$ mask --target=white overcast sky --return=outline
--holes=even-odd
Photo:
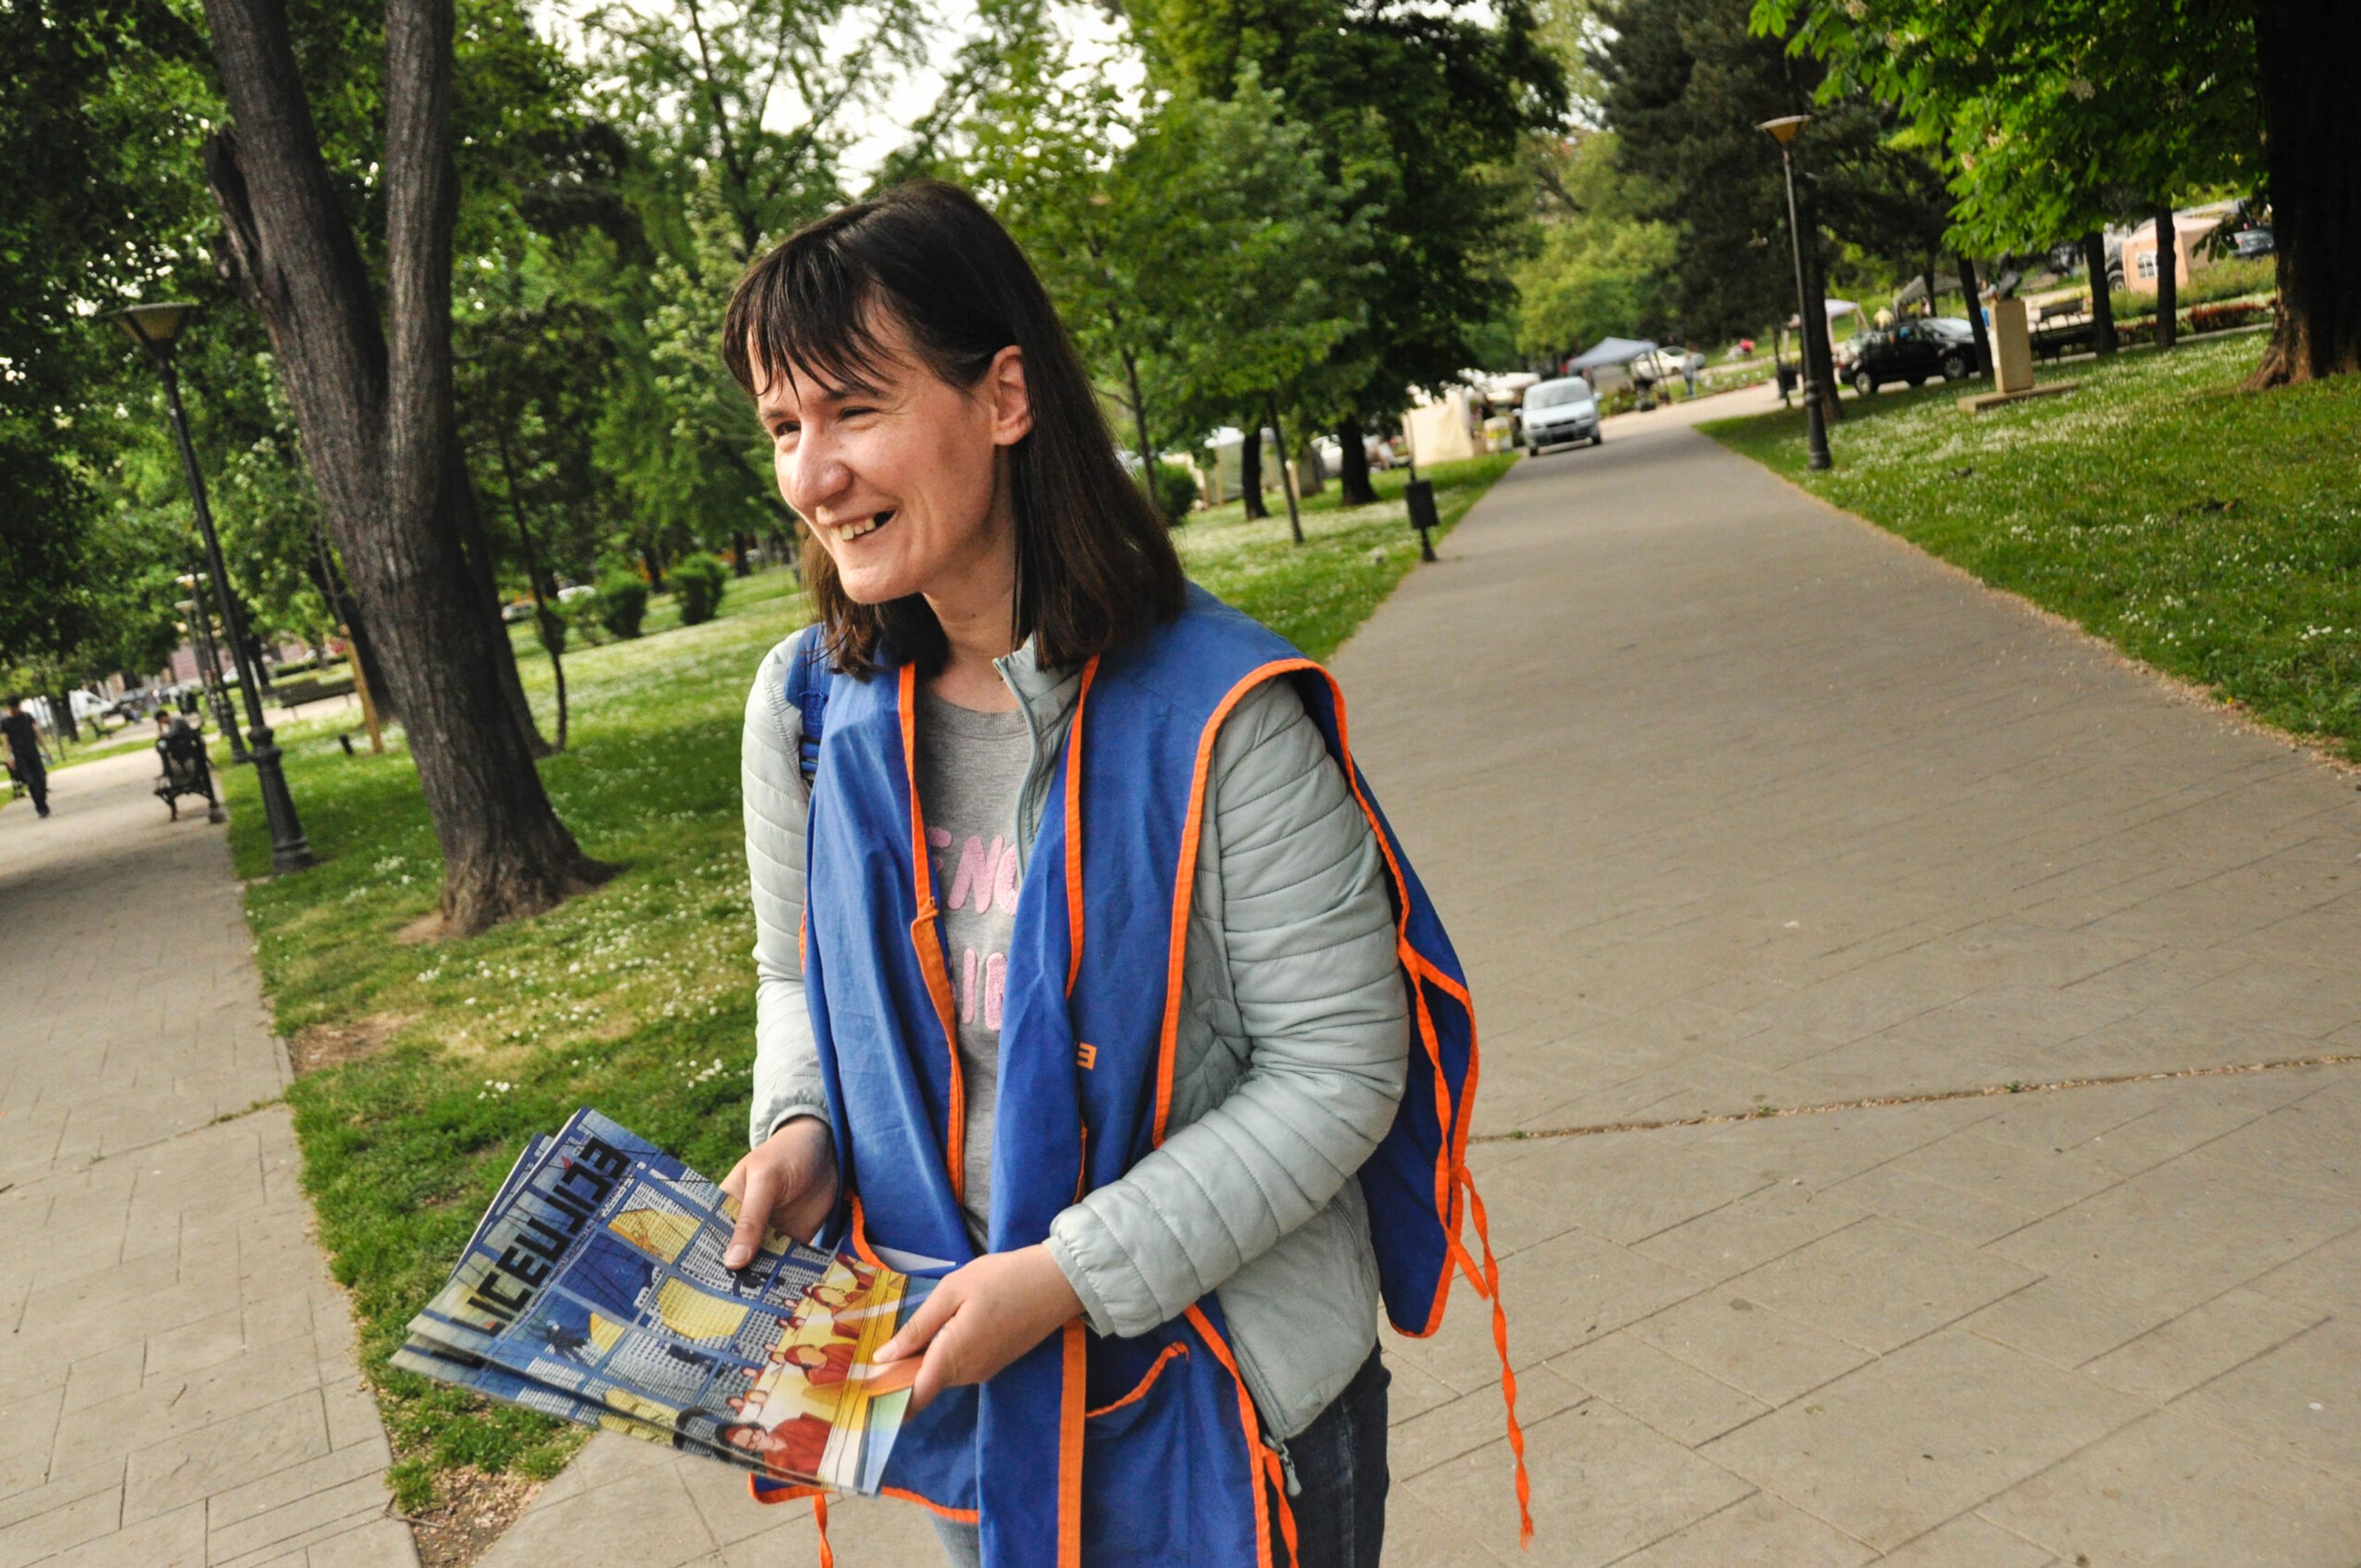
[[[895,83],[874,107],[857,108],[846,118],[854,137],[842,170],[847,188],[858,191],[886,156],[906,139],[906,128],[933,104],[942,84],[944,72],[977,24],[972,0],[938,0],[932,6],[932,60]],[[1077,61],[1109,71],[1126,87],[1137,85],[1142,72],[1123,39],[1121,24],[1108,20],[1094,4],[1060,5],[1058,17],[1074,42]],[[541,0],[534,7],[536,21],[571,52],[582,48],[577,18],[595,7],[596,0]],[[784,99],[772,104],[769,118],[774,128],[785,129],[800,121],[801,105]],[[638,0],[635,7],[646,15],[678,9],[670,0]]]

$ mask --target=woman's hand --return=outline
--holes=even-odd
[[[740,1200],[740,1217],[722,1260],[728,1268],[742,1268],[752,1260],[767,1231],[775,1230],[807,1241],[826,1219],[837,1201],[838,1177],[831,1133],[825,1120],[801,1115],[778,1128],[765,1142],[739,1161],[720,1185],[724,1192]]]
[[[1044,1245],[1038,1245],[1008,1253],[986,1255],[961,1267],[941,1280],[910,1320],[875,1356],[886,1365],[924,1352],[913,1387],[910,1411],[923,1409],[944,1387],[985,1382],[1082,1312],[1082,1302]]]

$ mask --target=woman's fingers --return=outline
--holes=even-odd
[[[751,1156],[731,1173],[730,1180],[742,1179],[741,1190],[734,1194],[740,1199],[739,1217],[724,1254],[724,1266],[734,1270],[747,1266],[761,1246],[782,1179],[769,1163]],[[725,1180],[724,1191],[730,1190]]]
[[[940,1281],[907,1321],[877,1354],[875,1359],[882,1362],[900,1360],[928,1347],[957,1310],[965,1293],[965,1284],[961,1276],[963,1270],[957,1270]]]

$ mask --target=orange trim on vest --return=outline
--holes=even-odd
[[[937,1503],[915,1492],[904,1488],[888,1486],[880,1488],[879,1496],[914,1504],[938,1516],[955,1522],[975,1525],[980,1523],[980,1510],[956,1508]]]
[[[1068,1321],[1062,1331],[1062,1370],[1059,1469],[1059,1568],[1082,1568],[1083,1513],[1082,1500],[1087,1362],[1087,1346],[1083,1321],[1079,1319]]]
[[[965,1096],[961,1066],[958,1051],[953,993],[936,922],[939,911],[934,898],[928,843],[916,773],[916,665],[905,663],[899,670],[898,702],[901,732],[910,802],[911,840],[917,913],[909,929],[913,947],[942,1027],[949,1063],[948,1123],[944,1146],[949,1179],[955,1202],[964,1203]]]
[[[1108,1404],[1084,1412],[1086,1419],[1096,1419],[1122,1409],[1144,1398],[1172,1360],[1189,1354],[1187,1345],[1176,1342],[1167,1345],[1156,1359],[1139,1383],[1127,1393]]]
[[[1094,654],[1084,665],[1068,734],[1065,792],[1065,872],[1069,914],[1071,954],[1065,991],[1070,998],[1079,975],[1085,929],[1082,865],[1082,731],[1086,700],[1101,662]],[[1087,1069],[1093,1063],[1086,1058],[1082,1064]]]
[[[1264,1482],[1274,1475],[1282,1477],[1277,1490],[1283,1538],[1289,1546],[1290,1564],[1296,1561],[1294,1520],[1283,1485],[1283,1470],[1276,1456],[1261,1440],[1259,1417],[1246,1382],[1225,1342],[1199,1306],[1191,1304],[1183,1312],[1224,1368],[1232,1376],[1236,1392],[1244,1436],[1250,1457],[1248,1482],[1254,1497],[1257,1540],[1257,1562],[1268,1568],[1272,1564],[1269,1511]]]
[[[1191,906],[1207,783],[1213,751],[1219,729],[1238,702],[1262,683],[1281,674],[1319,668],[1312,661],[1301,657],[1270,662],[1247,674],[1225,694],[1210,717],[1199,740],[1182,835],[1170,927],[1166,999],[1159,1053],[1152,1146],[1160,1146],[1165,1140],[1170,1104],[1175,1051],[1183,979],[1188,920]]]
[[[850,1213],[848,1234],[857,1255],[866,1263],[881,1269],[891,1268],[873,1253],[865,1233],[865,1215],[858,1195],[849,1197]]]

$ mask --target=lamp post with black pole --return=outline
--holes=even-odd
[[[160,370],[176,439],[248,721],[248,741],[270,836],[274,872],[282,873],[309,867],[313,859],[283,775],[280,752],[264,715],[258,680],[250,665],[247,632],[236,599],[231,591],[181,401],[172,354],[181,329],[194,307],[184,302],[134,306],[115,317],[126,332],[148,350]]]
[[[201,691],[211,708],[214,724],[228,739],[234,763],[243,765],[251,761],[236,724],[233,704],[220,678],[219,659],[213,635],[211,613],[201,574],[184,574],[176,580],[193,595],[185,604],[195,628],[196,646],[201,660],[200,677]]]
[[[1762,122],[1757,127],[1770,135],[1778,144],[1783,160],[1798,300],[1798,327],[1805,336],[1801,347],[1802,389],[1806,418],[1807,466],[1811,470],[1827,470],[1832,466],[1826,432],[1825,415],[1810,349],[1812,312],[1818,307],[1808,298],[1791,147],[1796,134],[1813,116],[1795,114]]]

